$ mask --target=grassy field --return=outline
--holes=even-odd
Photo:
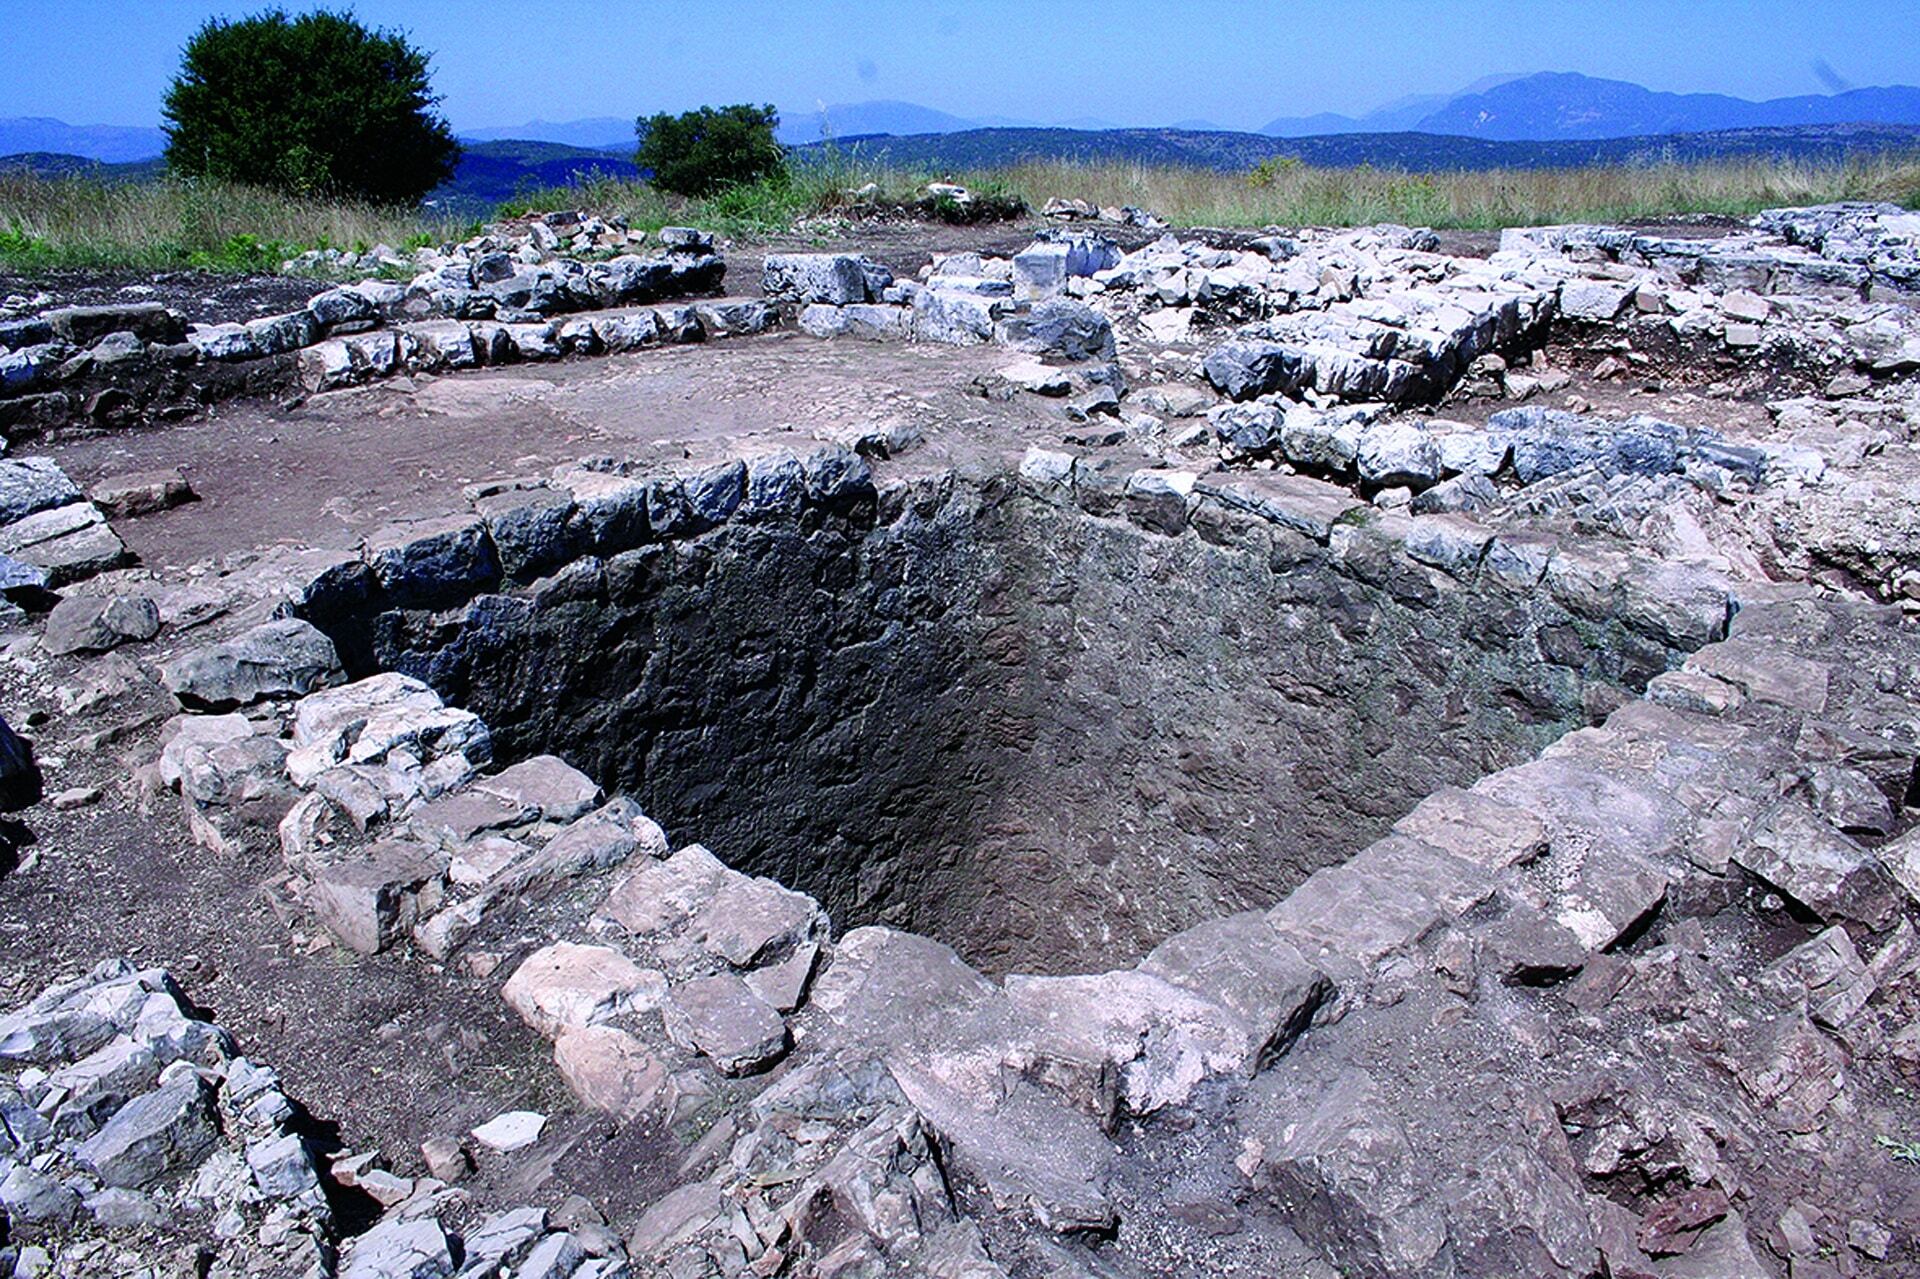
[[[696,202],[666,196],[644,183],[607,180],[528,193],[502,207],[505,216],[566,207],[625,216],[638,228],[686,222],[745,239],[784,231],[803,219],[914,204],[928,180],[944,177],[1005,203],[1021,201],[1036,209],[1051,197],[1082,198],[1102,206],[1135,205],[1154,211],[1177,226],[1346,226],[1388,221],[1439,228],[1482,228],[1577,221],[1612,221],[1703,213],[1743,216],[1773,206],[1864,198],[1920,205],[1920,157],[1868,156],[1843,164],[1748,160],[1708,164],[1415,174],[1367,167],[1322,170],[1290,161],[1269,162],[1247,173],[1110,164],[1034,163],[979,173],[915,173],[867,164],[855,152],[835,154],[795,170],[785,181],[755,184]],[[225,184],[167,181],[110,185],[81,178],[46,179],[0,172],[0,270],[29,271],[66,267],[198,268],[228,271],[270,270],[304,248],[407,247],[464,237],[474,228],[430,213],[293,197]]]
[[[144,183],[104,183],[80,177],[42,178],[16,171],[0,171],[0,270],[33,271],[67,268],[200,269],[229,272],[274,271],[284,259],[308,247],[368,248],[381,242],[396,248],[428,243],[464,234],[466,227],[438,221],[418,210],[381,209],[353,203],[304,198],[233,184],[166,180]]]

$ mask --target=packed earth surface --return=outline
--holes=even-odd
[[[1877,204],[1769,211],[1749,223],[1551,227],[1445,238],[1415,227],[1166,232],[1149,215],[1060,204],[1038,224],[853,226],[754,247],[563,213],[493,225],[468,242],[292,264],[303,276],[0,282],[0,1276],[1133,1279],[1172,1275],[1759,1279],[1920,1273],[1920,216]]]

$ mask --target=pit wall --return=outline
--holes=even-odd
[[[1378,514],[1334,486],[1292,477],[1109,473],[1062,455],[1031,455],[1022,475],[937,473],[876,489],[863,461],[842,452],[758,459],[668,481],[575,472],[547,487],[497,495],[482,513],[382,545],[315,585],[305,612],[334,637],[355,676],[392,668],[417,676],[486,721],[505,760],[551,750],[639,802],[680,842],[700,839],[737,867],[818,896],[841,929],[877,922],[934,935],[987,971],[1081,972],[1110,966],[1205,918],[1277,901],[1316,869],[1345,861],[1431,792],[1528,759],[1725,631],[1728,595],[1717,583],[1529,537],[1494,538],[1455,516],[1414,519]]]

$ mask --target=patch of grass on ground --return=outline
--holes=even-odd
[[[665,197],[643,182],[608,180],[529,193],[504,211],[518,213],[573,207],[626,216],[633,226],[648,230],[680,221],[748,238],[786,229],[799,218],[871,208],[919,207],[927,216],[966,221],[960,210],[924,194],[929,181],[953,181],[987,198],[998,216],[1022,204],[1036,210],[1052,197],[1081,198],[1103,207],[1139,205],[1182,227],[1353,226],[1389,221],[1445,229],[1482,229],[1567,222],[1616,222],[1694,214],[1748,216],[1768,207],[1864,199],[1920,205],[1920,157],[1875,155],[1835,164],[1796,161],[1746,160],[1698,164],[1414,173],[1368,166],[1329,170],[1280,159],[1238,173],[1117,163],[1034,162],[980,172],[926,173],[865,163],[855,147],[795,167],[786,178],[741,187],[698,202]]]
[[[339,247],[360,250],[379,244],[429,243],[457,237],[465,228],[415,209],[385,209],[353,202],[287,195],[231,183],[171,179],[142,183],[106,183],[80,176],[45,178],[17,171],[0,171],[0,269],[31,271],[70,268],[154,270],[194,268],[231,273],[277,271],[281,261],[307,248]]]
[[[1763,160],[1537,170],[1492,170],[1416,174],[1367,166],[1325,170],[1287,160],[1271,161],[1242,173],[1101,163],[1031,163],[987,174],[1038,205],[1051,196],[1081,198],[1102,206],[1133,204],[1155,212],[1178,226],[1353,226],[1386,221],[1444,229],[1480,229],[1573,222],[1615,222],[1689,214],[1751,215],[1765,208],[1856,199],[1890,200],[1911,206],[1920,200],[1920,156],[1865,156],[1840,164]]]

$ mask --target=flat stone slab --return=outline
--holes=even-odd
[[[783,1018],[736,976],[722,975],[692,979],[672,989],[663,1011],[668,1036],[684,1047],[703,1053],[725,1075],[745,1075],[766,1068],[785,1055],[789,1041]]]
[[[610,947],[559,942],[530,954],[503,986],[502,995],[528,1025],[551,1040],[566,1030],[581,1028],[658,1007],[667,990],[662,974],[641,968],[626,956]]]
[[[530,758],[474,783],[474,790],[504,798],[535,811],[548,821],[570,822],[584,815],[601,801],[601,789],[588,777],[555,755],[541,755]]]
[[[511,1153],[531,1145],[538,1141],[546,1125],[546,1116],[532,1111],[509,1111],[473,1128],[470,1133],[480,1144],[499,1153]]]
[[[184,706],[224,711],[269,697],[303,695],[338,679],[342,673],[339,657],[330,638],[305,621],[289,618],[263,623],[232,639],[189,652],[162,666],[162,682]]]

